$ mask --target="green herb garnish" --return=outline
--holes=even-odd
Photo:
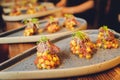
[[[37,43],[37,44],[41,42],[45,42],[49,40],[46,36],[42,36],[38,42]]]
[[[25,25],[26,24],[30,22],[34,23],[34,24],[38,23],[38,19],[36,18],[29,18],[31,19],[26,19],[22,21]]]
[[[75,37],[79,38],[83,40],[87,39],[87,38],[86,34],[81,31],[78,31],[74,33],[73,36],[74,37]]]
[[[34,23],[38,23],[38,19],[36,18],[32,18],[31,22],[32,21]]]
[[[54,22],[54,18],[55,17],[51,16],[50,16],[49,20],[50,18],[50,23]]]
[[[106,32],[108,30],[108,26],[104,26],[102,27]]]

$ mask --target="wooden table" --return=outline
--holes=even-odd
[[[72,77],[64,78],[60,78],[60,80],[62,79],[63,80],[120,80],[120,65],[119,65],[115,67],[106,71],[102,72],[89,75],[81,76]],[[4,57],[5,58],[9,58],[7,57],[11,58],[18,54],[21,54],[19,53],[23,52],[28,49],[36,45],[35,43],[23,43],[25,44],[21,43],[22,44],[19,43],[17,44],[6,44],[0,45],[0,57],[2,55],[1,59],[2,58]],[[5,29],[9,30],[13,28],[17,28],[21,26],[21,25],[23,25],[18,22],[7,22],[7,28]],[[52,79],[51,79],[49,80],[54,80]],[[58,78],[57,80],[59,80]]]

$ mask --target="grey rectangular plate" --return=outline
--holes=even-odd
[[[34,66],[34,62],[36,55],[36,47],[33,47],[33,48],[22,53],[9,60],[4,62],[0,64],[0,79],[35,79],[56,78],[69,77],[74,76],[78,76],[95,73],[106,70],[112,68],[117,65],[120,64],[120,47],[117,49],[98,49],[96,53],[94,53],[92,58],[88,60],[88,59],[83,58],[79,58],[78,56],[72,54],[70,50],[69,43],[72,37],[71,38],[71,34],[67,36],[66,37],[53,39],[52,42],[59,47],[61,51],[60,52],[58,55],[60,58],[61,62],[60,66],[55,69],[45,70],[41,70],[37,69],[35,65]],[[99,30],[86,30],[83,32],[86,32],[92,41],[95,42],[97,37],[98,31]],[[120,35],[114,34],[118,37],[120,37]],[[57,74],[59,75],[56,75]]]
[[[30,36],[23,36],[23,31],[24,33],[25,26],[24,25],[23,27],[13,30],[5,32],[0,34],[0,44],[9,43],[23,43],[27,42],[25,43],[30,42],[35,42],[39,40],[41,36],[45,35],[46,36],[50,38],[51,39],[55,37],[58,37],[63,36],[69,33],[73,32],[74,31],[66,30],[68,29],[62,27],[59,31],[54,33],[50,33],[46,32],[46,31],[40,34],[38,34]],[[87,24],[86,20],[85,20],[81,18],[77,18],[76,17],[77,21],[81,24],[79,25],[74,29],[76,30],[80,29],[78,30],[86,29],[87,25]],[[48,20],[42,20],[44,21],[40,21],[40,28],[44,28],[45,27]],[[60,26],[63,24],[64,20],[64,18],[60,18],[58,19]]]

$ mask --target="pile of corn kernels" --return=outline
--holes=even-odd
[[[47,52],[43,52],[45,53],[37,53],[37,57],[36,58],[35,63],[37,67],[37,68],[42,69],[51,69],[55,68],[60,65],[60,61],[59,57],[55,54],[51,54]]]

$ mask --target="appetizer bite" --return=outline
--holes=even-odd
[[[37,0],[21,0],[19,3],[19,0],[16,0],[15,5],[13,7],[11,13],[10,11],[10,16],[18,16],[24,14],[34,14],[38,12],[44,11],[48,11],[47,10],[46,6],[42,5],[37,3]]]
[[[58,31],[59,29],[60,31],[60,28],[58,20],[54,18],[51,16],[47,24],[46,29],[49,33],[53,33]]]
[[[88,36],[84,33],[80,31],[78,31],[74,33],[73,36],[72,40],[70,42],[70,48],[73,54],[75,54],[79,56],[80,58],[85,57],[86,59],[90,59],[92,56],[92,55],[97,49],[94,43],[92,43]]]
[[[28,7],[27,14],[33,14],[38,12],[47,11],[47,8],[45,6],[41,5],[37,5],[29,4]]]
[[[30,19],[28,19],[24,20],[24,22],[26,25],[24,32],[24,36],[30,36],[35,34],[38,33],[38,29],[39,25],[38,23],[38,19],[34,18]]]
[[[113,32],[109,29],[108,28],[107,26],[104,26],[99,29],[98,39],[97,37],[97,42],[96,43],[98,48],[102,48],[106,49],[117,48],[119,47],[119,43],[118,39],[116,39]]]
[[[38,42],[37,49],[37,56],[35,60],[35,64],[38,69],[51,69],[55,68],[60,65],[60,60],[57,54],[58,52],[59,54],[60,50],[57,46],[50,42],[48,38],[44,37],[41,37],[40,41]]]
[[[19,8],[21,7],[17,6],[15,7],[13,7],[9,15],[12,16],[17,16],[21,14],[21,10]]]
[[[65,17],[65,23],[64,21],[63,26],[70,30],[74,30],[75,26],[77,26],[78,23],[74,16],[70,14],[66,14]]]

